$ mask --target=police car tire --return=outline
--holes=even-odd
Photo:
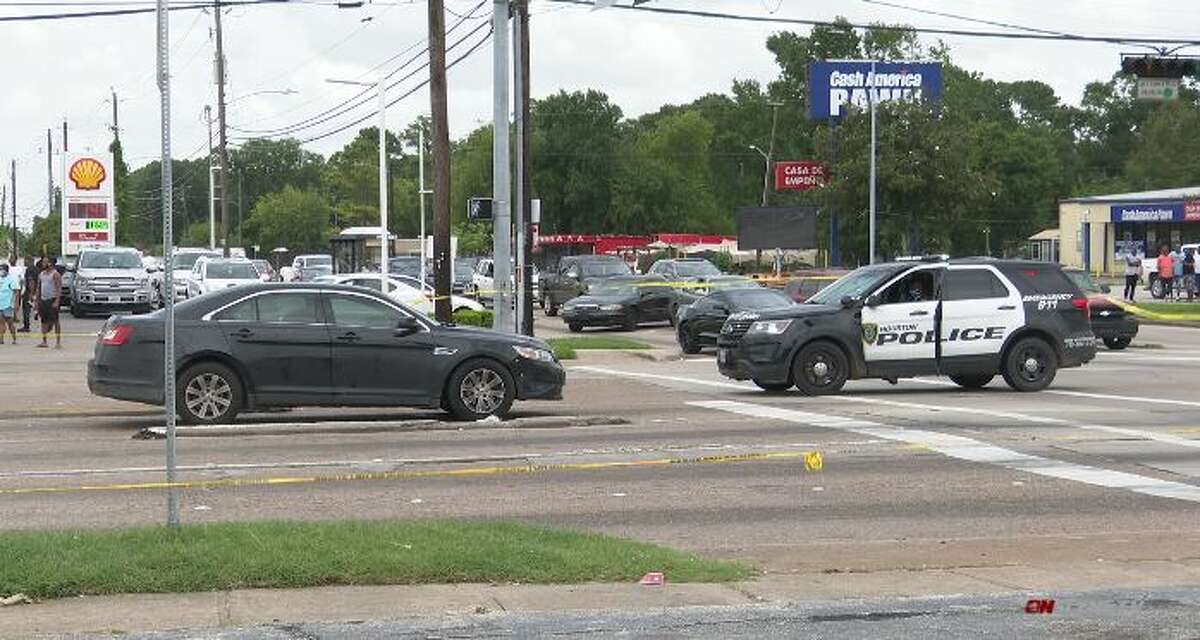
[[[994,374],[978,374],[974,375],[966,375],[950,376],[950,379],[959,386],[968,389],[976,389],[984,387],[994,378]]]
[[[807,395],[821,395],[838,393],[846,382],[849,372],[849,361],[840,347],[830,341],[818,340],[805,345],[797,355],[793,363],[792,378],[797,389]],[[825,376],[818,376],[813,366],[823,362],[827,367]]]
[[[1015,390],[1023,392],[1041,391],[1052,383],[1057,373],[1057,357],[1052,347],[1041,338],[1027,337],[1019,340],[1009,349],[1004,358],[1002,374],[1007,384]],[[1032,358],[1040,365],[1036,371],[1027,371],[1026,362]]]
[[[1121,337],[1117,338],[1105,338],[1104,343],[1107,348],[1111,350],[1121,350],[1126,348],[1131,342],[1131,338],[1125,337]]]
[[[688,325],[685,323],[679,326],[677,332],[677,337],[683,354],[700,354],[701,348],[697,340],[692,336]]]

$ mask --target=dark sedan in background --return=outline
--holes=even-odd
[[[560,399],[566,374],[544,341],[481,329],[444,326],[375,291],[334,285],[258,283],[211,293],[176,305],[177,412],[188,423],[230,422],[240,411],[293,406],[404,406],[441,408],[464,420],[506,415],[515,399]],[[163,404],[162,378],[164,311],[142,316],[113,316],[101,331],[88,371],[89,390],[96,395],[156,405]]]
[[[561,317],[572,332],[580,332],[585,327],[604,327],[619,326],[627,330],[635,330],[640,322],[669,321],[669,314],[675,293],[664,278],[628,276],[611,278],[590,284],[587,294],[568,300],[561,308]]]
[[[1138,334],[1139,326],[1138,319],[1110,299],[1108,286],[1096,283],[1087,272],[1080,269],[1065,268],[1063,272],[1070,277],[1088,298],[1088,308],[1093,335],[1110,349],[1119,350],[1126,348]]]
[[[757,287],[721,290],[704,297],[688,306],[680,309],[677,321],[677,339],[684,354],[698,354],[703,346],[716,346],[718,336],[725,321],[730,315],[738,313],[754,313],[765,310],[791,306],[795,303],[790,296],[778,290]]]

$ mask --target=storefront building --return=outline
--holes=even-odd
[[[1094,273],[1118,275],[1123,267],[1119,259],[1129,253],[1144,256],[1157,254],[1159,247],[1166,245],[1173,249],[1200,240],[1200,186],[1064,199],[1059,203],[1060,261],[1063,265],[1083,268]]]

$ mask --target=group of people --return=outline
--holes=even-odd
[[[7,262],[0,261],[0,344],[4,344],[11,333],[11,344],[17,344],[18,333],[30,333],[31,312],[34,319],[41,321],[42,337],[39,348],[48,348],[49,333],[53,330],[55,337],[55,348],[61,349],[61,331],[59,316],[62,299],[62,276],[53,257],[45,257],[35,261],[30,257],[26,257],[23,266],[14,268]],[[16,327],[18,311],[21,315],[21,328]]]
[[[1196,273],[1196,251],[1190,247],[1180,251],[1173,251],[1164,245],[1160,250],[1157,260],[1157,271],[1163,287],[1164,299],[1171,299],[1178,300],[1185,295],[1187,300],[1191,301],[1200,288]]]

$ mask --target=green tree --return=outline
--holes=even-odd
[[[314,188],[320,184],[324,162],[321,156],[302,148],[299,141],[291,138],[279,140],[255,139],[249,140],[230,153],[230,168],[232,174],[229,178],[231,195],[235,195],[236,183],[241,180],[242,206],[249,212],[261,196],[278,190],[285,186],[293,186],[300,189]]]
[[[46,217],[35,217],[30,234],[26,239],[22,253],[39,256],[52,255],[61,256],[61,219],[60,212],[56,209]]]
[[[606,94],[593,90],[582,92],[560,92],[534,102],[531,108],[532,132],[531,146],[534,196],[542,199],[543,225],[549,232],[568,233],[594,233],[602,230],[611,206],[611,188],[617,164],[615,150],[621,137],[618,125],[622,116],[621,109],[610,102]]]
[[[245,224],[247,237],[260,247],[263,252],[279,247],[284,247],[294,252],[307,251],[326,251],[329,247],[329,239],[335,233],[330,224],[333,212],[327,200],[315,189],[303,190],[287,185],[282,190],[261,197]]]

